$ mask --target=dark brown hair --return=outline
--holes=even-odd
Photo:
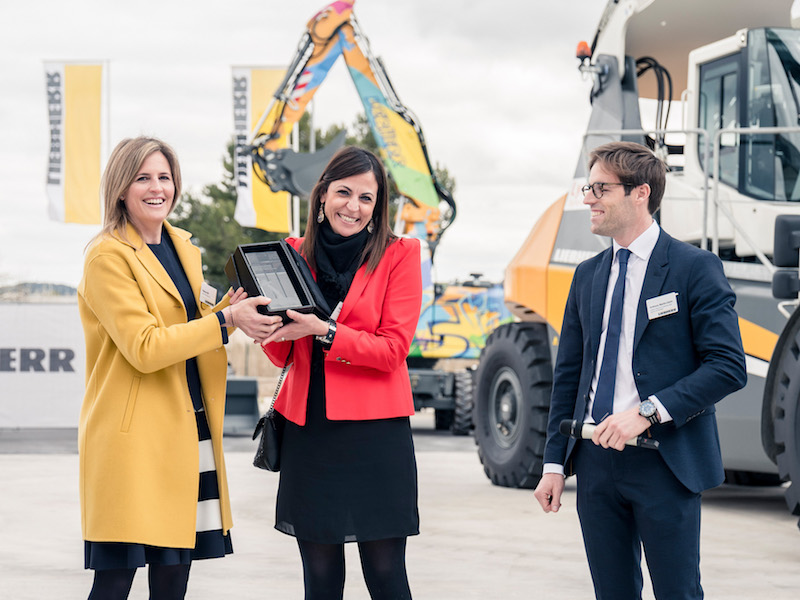
[[[599,162],[604,168],[616,175],[625,186],[626,195],[630,194],[631,188],[647,183],[650,188],[650,195],[648,205],[648,211],[652,216],[659,209],[664,192],[665,186],[666,165],[646,147],[640,144],[620,141],[608,143],[597,147],[590,153],[589,162],[589,169]]]
[[[389,199],[387,175],[381,162],[371,151],[353,146],[346,146],[338,151],[331,159],[320,176],[311,194],[309,201],[309,213],[301,251],[312,269],[316,269],[315,254],[317,237],[319,233],[320,224],[315,220],[320,209],[322,200],[332,182],[371,171],[377,180],[378,188],[372,218],[374,229],[370,235],[365,247],[361,262],[367,261],[367,272],[373,272],[382,258],[387,247],[397,239],[390,229],[389,222]]]

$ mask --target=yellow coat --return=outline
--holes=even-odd
[[[226,533],[232,525],[222,441],[227,364],[220,323],[214,312],[227,305],[227,296],[216,308],[200,303],[199,292],[203,277],[200,251],[191,242],[189,233],[165,224],[194,293],[201,316],[187,324],[185,307],[175,285],[156,257],[132,227],[127,228],[128,243],[115,235],[96,241],[87,252],[83,276],[78,289],[78,302],[86,343],[86,390],[79,423],[80,490],[83,538],[87,541],[129,542],[165,547],[194,548],[199,478],[199,457],[196,421],[186,379],[185,360],[197,356],[205,408],[213,442],[219,485],[223,529]]]

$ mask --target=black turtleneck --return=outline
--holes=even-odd
[[[335,307],[345,297],[355,275],[363,260],[363,252],[370,235],[366,228],[356,234],[349,236],[342,236],[334,232],[326,220],[321,224],[316,241],[315,257],[318,284],[326,300],[331,308]]]

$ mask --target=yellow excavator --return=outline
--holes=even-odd
[[[717,404],[717,418],[727,482],[746,485],[778,485],[791,480],[785,494],[789,510],[800,515],[800,312],[798,308],[798,249],[800,245],[800,31],[791,26],[791,0],[760,2],[735,0],[609,0],[591,43],[578,46],[579,72],[593,81],[590,96],[592,111],[569,190],[546,210],[506,269],[504,284],[505,303],[517,319],[494,330],[481,354],[476,380],[475,438],[486,475],[498,486],[534,488],[541,475],[554,361],[567,296],[576,264],[608,247],[610,240],[590,234],[589,215],[580,190],[587,177],[586,158],[593,147],[614,140],[631,140],[648,145],[669,164],[665,197],[656,217],[663,229],[675,237],[718,254],[737,297],[736,305],[747,361],[748,385]]]

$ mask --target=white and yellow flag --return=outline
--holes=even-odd
[[[47,161],[47,180],[48,209],[51,219],[68,223],[97,224],[101,223],[101,207],[99,191],[103,154],[106,147],[107,125],[107,96],[103,62],[94,64],[61,62],[47,62],[45,66],[47,103],[49,123],[49,149]]]
[[[270,102],[275,89],[277,89],[285,74],[283,69],[256,67],[232,67],[232,82],[235,141],[235,177],[237,192],[237,201],[234,218],[240,225],[258,228],[273,232],[290,232],[290,208],[291,198],[288,192],[274,192],[254,174],[250,154],[239,154],[239,149],[249,141],[250,136]]]

